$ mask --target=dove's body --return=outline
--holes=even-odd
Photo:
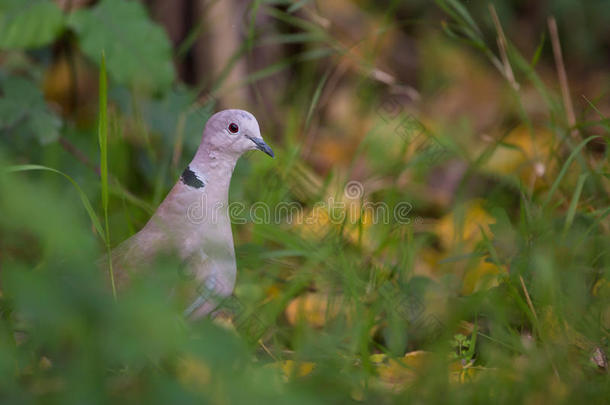
[[[228,212],[228,195],[231,178],[236,162],[244,151],[257,148],[273,156],[269,147],[262,141],[256,120],[250,113],[238,110],[225,110],[213,116],[206,126],[201,144],[194,158],[155,213],[142,230],[126,241],[113,252],[113,262],[119,270],[119,282],[127,277],[125,269],[140,269],[161,252],[176,254],[186,264],[185,274],[191,275],[201,294],[203,290],[217,296],[224,297],[230,295],[235,284],[236,266],[231,224]],[[187,315],[199,317],[209,313],[218,303],[209,293],[209,297],[199,297],[187,310]],[[236,125],[244,134],[231,134],[232,131],[223,131],[230,125]]]

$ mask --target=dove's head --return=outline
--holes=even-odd
[[[208,121],[205,127],[201,146],[211,152],[232,157],[239,157],[246,151],[258,149],[264,152],[274,158],[273,150],[266,144],[261,135],[258,123],[255,117],[249,112],[242,110],[230,109],[221,111],[213,115]]]

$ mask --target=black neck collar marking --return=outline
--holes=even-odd
[[[197,189],[205,187],[205,183],[199,178],[197,176],[190,168],[188,165],[187,167],[183,172],[180,179],[185,185],[192,187]]]

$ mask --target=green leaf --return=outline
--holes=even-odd
[[[62,123],[61,119],[52,111],[48,107],[41,92],[33,82],[19,77],[10,77],[0,83],[0,87],[3,95],[0,99],[0,130],[4,130],[20,136],[31,136],[36,137],[41,144],[47,144],[57,140]]]
[[[20,49],[41,47],[50,43],[59,35],[64,27],[64,15],[54,2],[47,0],[0,0],[0,49]]]
[[[68,23],[77,33],[82,51],[93,61],[99,64],[99,55],[104,51],[106,55],[108,72],[117,83],[131,85],[148,90],[157,91],[166,91],[173,82],[175,76],[170,43],[165,31],[159,26],[151,21],[144,8],[139,2],[116,0],[103,0],[93,8],[79,10],[73,13],[69,19]]]
[[[457,21],[462,25],[468,27],[472,32],[478,34],[480,37],[480,29],[470,15],[468,11],[459,1],[453,0],[446,0],[442,1],[437,1],[437,3]]]

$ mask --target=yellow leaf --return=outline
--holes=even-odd
[[[507,273],[506,268],[497,266],[496,264],[486,261],[485,258],[481,258],[475,266],[467,269],[463,279],[462,288],[462,294],[468,295],[478,291],[485,290],[497,286],[502,275]]]
[[[285,313],[290,324],[295,325],[302,317],[309,325],[316,327],[322,327],[328,319],[332,319],[339,314],[341,302],[336,300],[330,303],[327,295],[320,293],[308,293],[292,300],[287,307]]]
[[[74,61],[70,61],[65,57],[60,57],[46,70],[43,80],[43,90],[46,100],[50,102],[54,107],[59,107],[62,114],[71,113],[76,113],[79,121],[87,122],[94,117],[95,106],[92,100],[96,100],[96,97],[90,97],[97,92],[97,75],[85,61],[80,57],[76,56]]]
[[[422,371],[427,360],[430,356],[430,352],[420,351],[416,351],[405,354],[403,358],[392,358],[378,357],[377,359],[382,361],[376,365],[382,384],[387,388],[394,390],[400,390],[413,381],[416,377],[418,372]]]
[[[189,356],[179,360],[177,370],[178,381],[186,385],[198,386],[207,384],[210,382],[211,372],[207,365],[199,359]]]
[[[281,290],[277,284],[273,284],[267,288],[265,292],[265,297],[266,297],[263,303],[266,303],[271,301],[279,296],[281,292]]]
[[[610,282],[609,282],[604,278],[600,278],[595,284],[593,287],[592,292],[593,296],[606,298],[610,297]]]
[[[327,209],[321,206],[315,206],[310,210],[299,218],[294,221],[304,238],[318,238],[323,236],[329,232],[331,221]]]
[[[360,238],[360,232],[362,232],[362,240],[364,245],[370,245],[372,241],[367,238],[366,230],[374,223],[375,215],[390,215],[380,212],[375,205],[367,202],[362,203],[359,196],[356,198],[349,198],[338,193],[338,198],[329,193],[325,200],[320,204],[316,205],[304,214],[298,214],[294,219],[293,224],[303,237],[319,239],[331,231],[342,231],[345,238],[355,244],[359,242]]]
[[[52,368],[53,365],[51,361],[48,357],[44,356],[43,355],[40,359],[39,364],[39,368],[42,370],[47,370],[51,368]]]
[[[548,130],[540,128],[536,128],[531,131],[527,127],[519,126],[513,130],[504,138],[502,143],[494,151],[492,155],[484,166],[485,170],[495,173],[504,174],[513,174],[517,175],[527,184],[536,179],[542,176],[552,168],[546,167],[552,160],[548,158],[551,154],[554,140],[553,134]]]
[[[449,250],[457,242],[463,242],[468,246],[473,246],[482,239],[480,226],[488,236],[490,233],[489,225],[495,223],[495,219],[488,214],[481,206],[482,200],[478,199],[469,202],[455,211],[448,214],[439,220],[435,227],[436,233],[440,239],[443,248]]]
[[[471,363],[463,364],[461,360],[458,360],[450,364],[449,368],[450,374],[450,381],[454,383],[465,383],[473,381],[478,377],[480,373],[485,368],[477,367],[473,367]]]
[[[387,357],[387,355],[383,353],[378,353],[380,354],[373,354],[369,356],[369,360],[373,363],[380,363],[384,362]]]
[[[268,364],[266,367],[274,368],[279,369],[282,373],[284,378],[287,379],[291,377],[304,377],[308,375],[312,372],[315,367],[315,363],[311,362],[296,362],[293,360],[285,360]]]

